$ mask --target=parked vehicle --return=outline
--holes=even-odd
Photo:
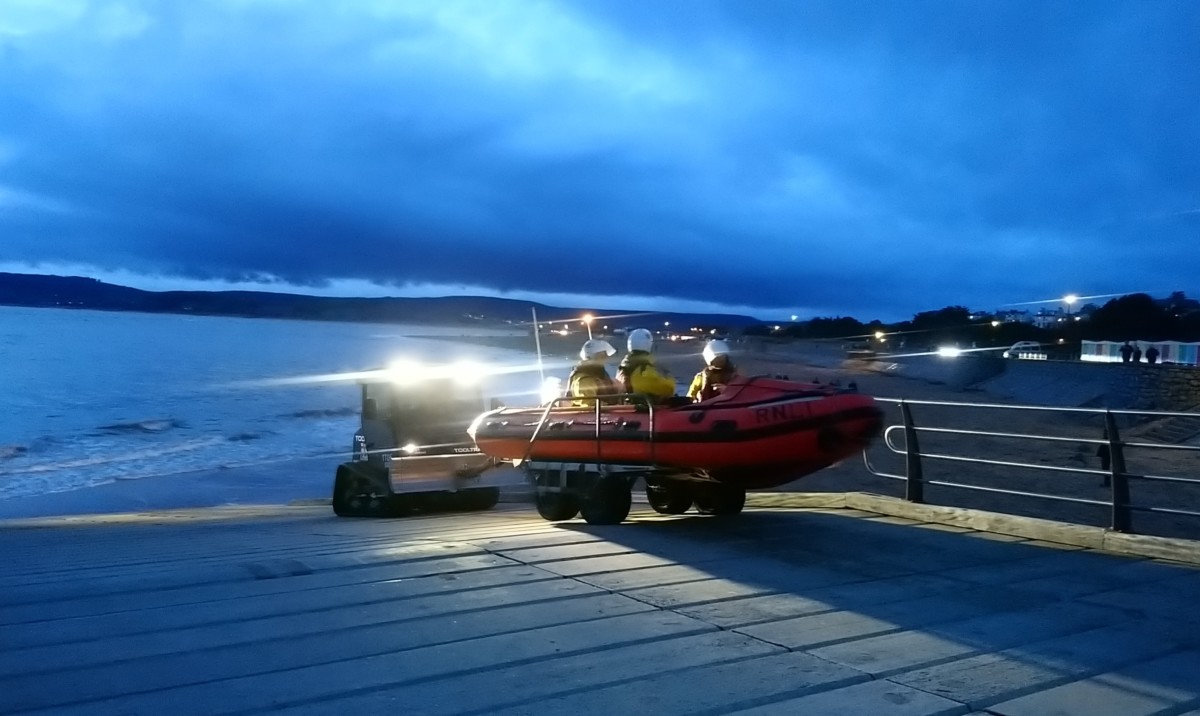
[[[1019,341],[1008,349],[1002,354],[1004,358],[1044,360],[1048,358],[1047,354],[1040,343],[1033,341]]]

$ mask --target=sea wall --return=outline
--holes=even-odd
[[[964,354],[954,359],[930,355],[893,358],[881,357],[862,365],[873,370],[945,385],[962,390],[971,388],[1020,403],[1069,407],[1094,407],[1120,409],[1173,410],[1190,410],[1200,405],[1200,368],[1179,365],[1118,364],[1071,361],[1045,361],[1005,359],[994,356]]]
[[[1188,410],[1200,404],[1200,369],[1184,366],[1133,364],[1102,364],[1067,361],[1016,361],[1008,361],[1003,373],[978,385],[984,390],[1005,395],[1022,402],[1052,405],[1157,410]]]

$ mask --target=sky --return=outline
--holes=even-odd
[[[1075,295],[1200,293],[1200,7],[1191,0],[945,0],[941,2],[754,0],[0,0],[0,271],[86,275],[147,289],[248,287],[325,295],[494,295],[614,309],[734,312],[763,318],[848,316],[892,321],[955,304],[981,311]]]

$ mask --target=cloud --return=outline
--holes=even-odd
[[[1193,35],[1200,10],[1188,3],[1102,5],[1019,2],[878,4],[733,2],[655,3],[529,0],[326,3],[294,1],[6,3],[0,10],[0,169],[0,261],[69,263],[202,280],[271,276],[300,287],[345,280],[400,287],[459,286],[532,294],[651,297],[824,315],[899,316],[955,303],[985,308],[1033,296],[1119,291],[1129,284],[1187,284],[1200,268],[1191,210],[1200,194],[1200,170],[1193,161],[1199,105],[1188,70],[1200,57]]]

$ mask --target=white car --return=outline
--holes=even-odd
[[[1021,341],[1016,343],[1002,354],[1004,358],[1020,358],[1024,354],[1029,357],[1035,357],[1028,354],[1036,354],[1036,357],[1045,358],[1045,354],[1043,353],[1041,344],[1034,341]]]

